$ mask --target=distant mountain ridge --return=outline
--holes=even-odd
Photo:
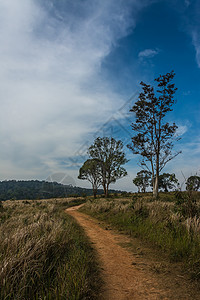
[[[54,182],[43,181],[35,180],[6,180],[4,181],[0,181],[0,200],[7,200],[11,199],[15,200],[32,199],[40,199],[57,198],[61,198],[73,196],[86,196],[93,195],[92,189],[78,187],[70,185],[64,185],[60,183]],[[104,194],[103,189],[99,189],[97,194]],[[111,193],[120,192],[115,190],[110,190]]]

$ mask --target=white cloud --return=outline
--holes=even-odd
[[[104,122],[116,108],[122,104],[120,97],[113,93],[108,84],[100,75],[101,65],[104,59],[116,45],[118,40],[129,33],[130,28],[134,28],[137,12],[144,6],[152,2],[132,0],[126,2],[110,0],[96,1],[75,1],[69,0],[65,1],[66,8],[62,11],[58,6],[59,2],[50,0],[42,2],[35,0],[0,0],[0,99],[1,103],[0,118],[0,132],[1,146],[0,150],[1,170],[0,179],[11,178],[45,178],[52,172],[59,171],[60,166],[57,162],[57,158],[65,158],[74,154],[84,141],[89,132],[93,132],[98,124]]]
[[[189,7],[191,3],[189,0],[185,0],[185,3],[186,7]]]
[[[146,49],[144,50],[139,52],[138,57],[142,59],[145,58],[151,58],[159,54],[160,50],[156,49]]]
[[[185,8],[183,17],[182,21],[183,23],[182,25],[184,29],[183,30],[191,37],[194,48],[195,48],[196,60],[198,66],[200,69],[200,3],[198,0],[190,1],[189,0],[185,0],[186,10]],[[177,10],[179,10],[179,7],[177,7]]]
[[[193,29],[191,35],[192,33],[192,38],[193,44],[195,48],[196,54],[196,59],[198,67],[200,68],[200,31],[199,33],[200,28],[198,29]]]
[[[178,125],[178,127],[176,131],[176,134],[174,134],[178,137],[180,137],[185,134],[188,130],[188,126],[192,126],[189,124],[187,125]]]

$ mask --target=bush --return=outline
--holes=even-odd
[[[176,199],[175,206],[175,212],[179,212],[183,217],[187,218],[191,217],[192,218],[195,216],[199,216],[200,211],[198,205],[197,207],[197,203],[195,195],[192,191],[185,192],[177,191],[175,194]]]

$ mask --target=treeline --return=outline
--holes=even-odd
[[[69,185],[65,185],[55,182],[51,182],[34,180],[26,181],[22,180],[18,181],[14,180],[8,180],[0,182],[0,201],[12,199],[14,200],[29,199],[40,199],[57,198],[61,198],[73,196],[89,196],[93,194],[93,190],[85,188],[77,187]],[[98,194],[103,194],[103,190],[98,190]]]

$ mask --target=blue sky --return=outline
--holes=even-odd
[[[130,126],[135,117],[128,112],[140,91],[140,81],[152,84],[154,78],[173,70],[176,74],[175,81],[178,90],[176,94],[177,104],[167,118],[179,126],[178,133],[182,138],[175,148],[183,153],[167,165],[164,171],[175,172],[181,184],[184,180],[182,173],[186,177],[200,171],[200,10],[200,2],[196,0],[157,0],[75,0],[0,0],[0,99],[1,103],[0,118],[0,137],[1,141],[0,156],[0,180],[11,179],[43,179],[50,178],[65,182],[72,180],[79,186],[90,186],[85,182],[77,179],[78,170],[85,158],[86,149],[98,135],[110,135],[123,140],[126,145],[130,142],[131,131]],[[127,166],[128,176],[111,187],[135,191],[132,181],[139,169],[137,163],[138,159],[125,147],[126,154],[130,160]]]

